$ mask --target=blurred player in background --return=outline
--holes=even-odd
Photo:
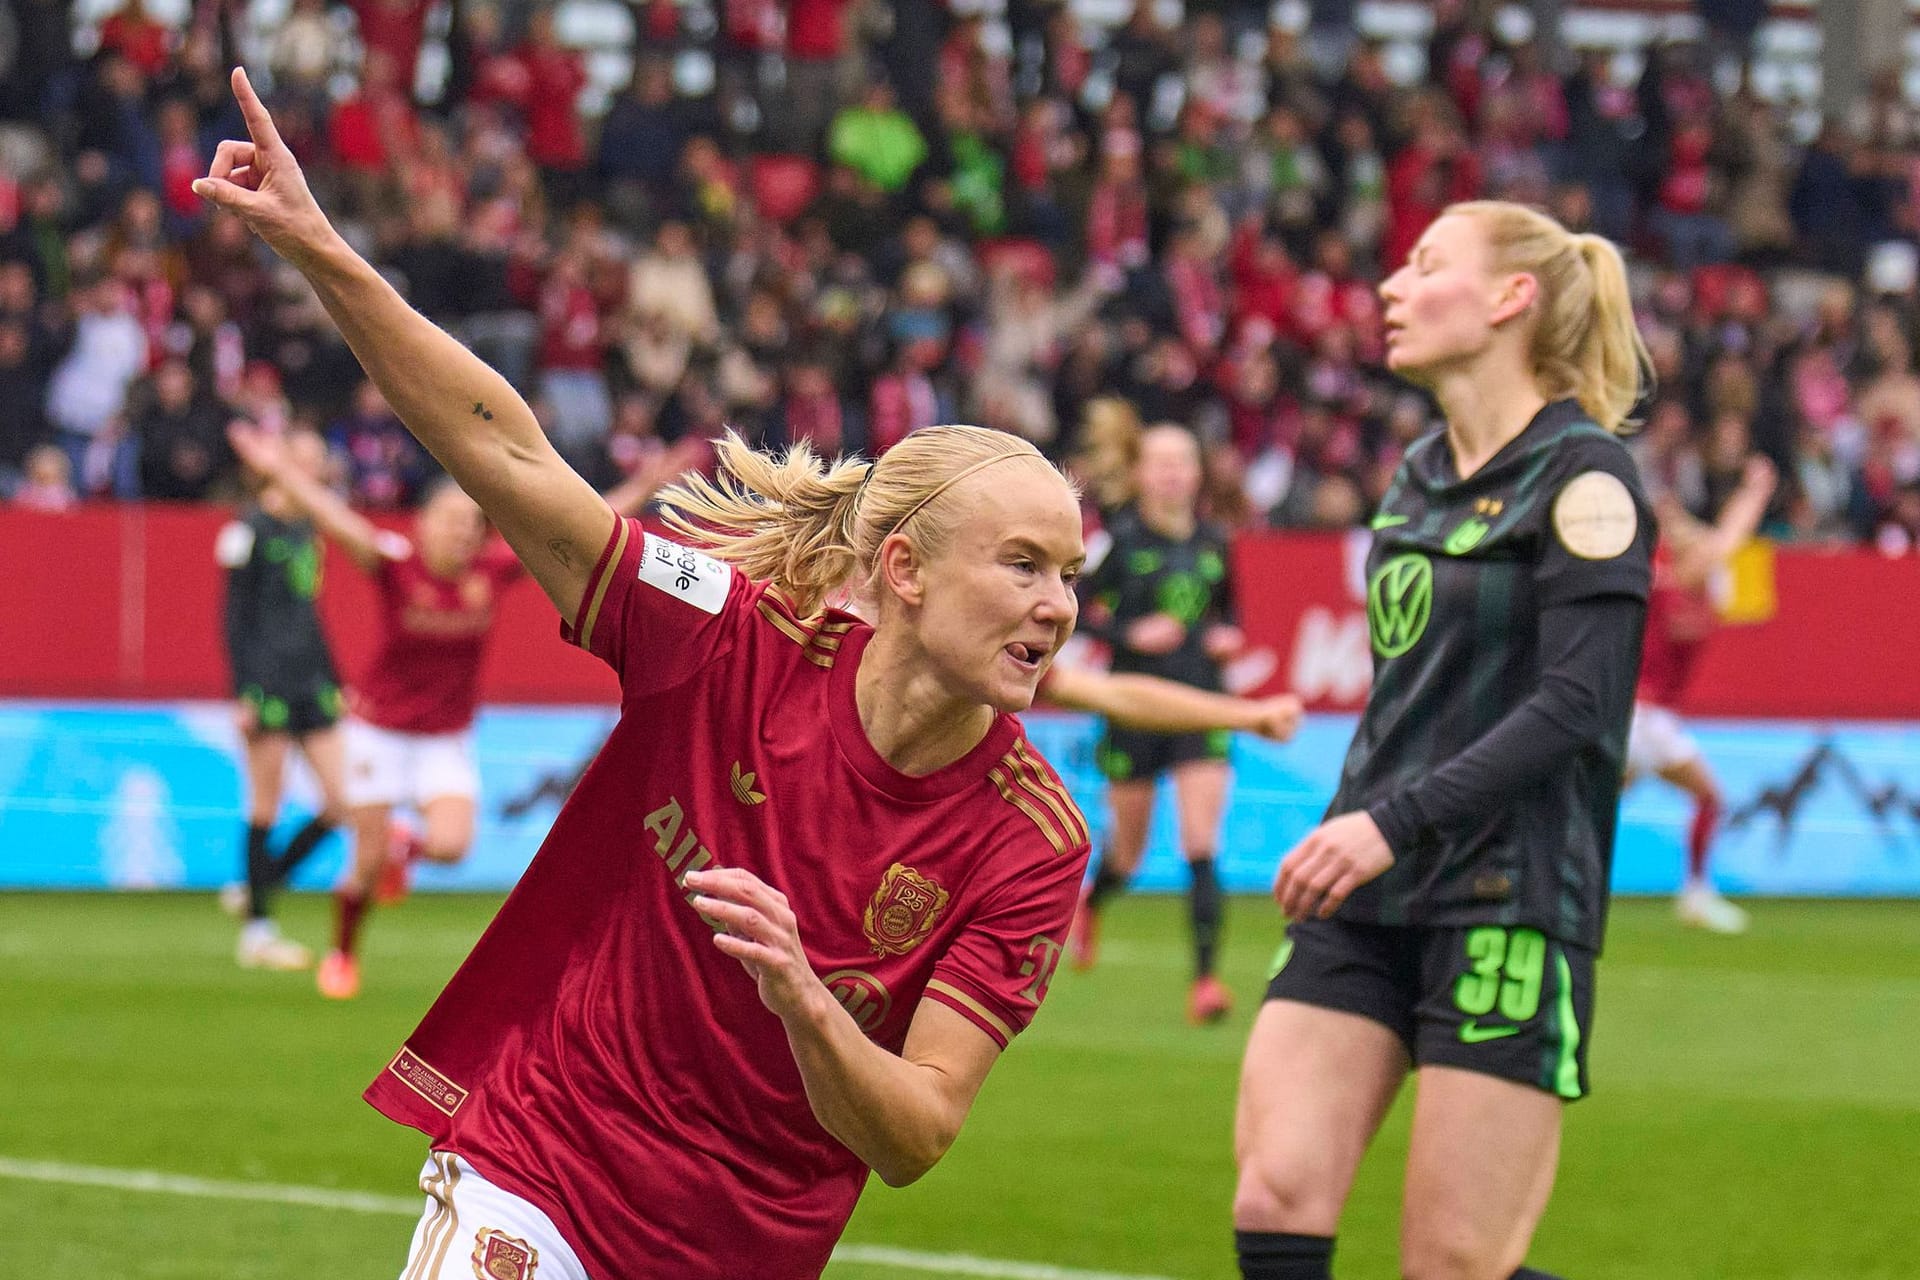
[[[1015,721],[1074,625],[1082,541],[1073,491],[1030,443],[1005,433],[955,426],[912,433],[877,462],[821,465],[803,448],[777,460],[725,440],[719,482],[690,481],[668,495],[669,520],[712,543],[713,557],[641,531],[567,468],[510,384],[410,307],[330,226],[242,72],[233,81],[253,141],[223,142],[196,193],[236,213],[303,274],[399,417],[487,511],[567,621],[563,633],[619,674],[623,714],[513,893],[423,1022],[367,1092],[376,1107],[432,1138],[408,1280],[539,1272],[544,1279],[819,1275],[872,1169],[894,1186],[918,1179],[952,1144],[991,1065],[1045,998],[1088,856],[1085,822]],[[850,576],[866,584],[876,623],[817,607]]]
[[[1655,554],[1643,659],[1628,746],[1627,785],[1649,774],[1689,794],[1695,813],[1688,828],[1686,873],[1675,905],[1681,922],[1720,934],[1739,934],[1749,926],[1748,914],[1718,893],[1707,871],[1712,843],[1720,821],[1723,800],[1717,780],[1676,711],[1703,647],[1719,622],[1713,595],[1714,579],[1759,527],[1776,486],[1775,469],[1763,456],[1748,459],[1739,483],[1712,525],[1702,523],[1671,498],[1657,504],[1662,532]]]
[[[1233,1211],[1241,1274],[1249,1280],[1327,1280],[1335,1233],[1360,1160],[1411,1068],[1417,1080],[1401,1229],[1401,1275],[1469,1280],[1539,1276],[1522,1264],[1555,1182],[1564,1104],[1587,1093],[1596,959],[1604,931],[1612,850],[1651,571],[1652,525],[1633,462],[1615,435],[1639,396],[1646,362],[1618,249],[1517,204],[1454,205],[1425,231],[1407,262],[1383,284],[1389,369],[1433,391],[1448,425],[1412,444],[1374,518],[1366,589],[1375,678],[1325,820],[1282,859],[1275,894],[1291,922],[1245,1056],[1235,1134],[1239,1176]]]
[[[338,680],[314,604],[321,580],[321,549],[310,521],[283,484],[267,483],[252,506],[220,530],[215,555],[226,571],[224,634],[237,700],[237,720],[244,743],[248,797],[243,862],[244,882],[223,893],[223,902],[245,918],[236,957],[243,967],[291,970],[311,967],[308,949],[281,937],[270,916],[270,897],[345,818],[342,744],[336,725],[342,708]],[[276,854],[271,847],[289,751],[298,747],[320,788],[322,806]],[[303,430],[288,436],[283,450],[285,469],[317,485],[326,465],[326,447],[317,435]]]
[[[480,508],[449,478],[430,483],[418,506],[411,537],[380,529],[331,490],[294,466],[277,439],[242,423],[228,433],[236,452],[248,466],[288,496],[292,508],[313,521],[378,587],[381,614],[376,654],[350,688],[346,741],[345,799],[350,807],[354,857],[335,895],[336,936],[318,974],[318,989],[329,998],[350,999],[359,991],[358,946],[363,921],[384,876],[389,900],[402,893],[407,866],[415,857],[448,864],[464,858],[473,840],[478,789],[472,730],[479,700],[479,672],[499,593],[524,574],[510,547],[490,536]],[[395,810],[405,805],[418,811],[423,825],[418,837],[394,823]]]
[[[1202,474],[1198,444],[1192,433],[1176,425],[1157,425],[1142,433],[1135,473],[1135,500],[1105,521],[1110,546],[1082,583],[1081,595],[1089,604],[1085,631],[1110,644],[1114,672],[1152,675],[1211,691],[1220,690],[1220,665],[1243,649],[1245,639],[1235,624],[1228,570],[1226,534],[1198,520],[1197,510]],[[1179,812],[1181,849],[1190,869],[1189,904],[1195,976],[1187,1007],[1190,1021],[1217,1022],[1231,1010],[1231,994],[1215,974],[1225,908],[1213,859],[1230,780],[1227,732],[1168,734],[1142,732],[1108,723],[1097,751],[1100,768],[1107,779],[1112,824],[1075,922],[1071,946],[1076,967],[1090,967],[1096,956],[1099,912],[1132,876],[1146,847],[1159,777],[1171,773]]]

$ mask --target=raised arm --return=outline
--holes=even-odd
[[[383,558],[398,558],[404,554],[392,536],[385,535],[371,521],[354,510],[334,492],[290,463],[276,435],[240,421],[229,425],[227,438],[244,465],[277,488],[361,569],[371,573]]]
[[[1299,700],[1289,694],[1258,700],[1219,694],[1145,674],[1103,672],[1058,666],[1050,668],[1041,692],[1044,699],[1069,708],[1097,713],[1133,729],[1162,733],[1204,732],[1220,729],[1248,731],[1277,742],[1289,739],[1298,727],[1302,710]]]
[[[1777,475],[1772,463],[1757,453],[1746,461],[1738,486],[1723,507],[1717,520],[1710,526],[1695,526],[1696,535],[1676,547],[1675,576],[1683,587],[1697,590],[1754,535],[1763,519],[1776,487]]]
[[[590,571],[615,526],[607,505],[554,451],[525,402],[499,374],[412,308],[331,226],[242,69],[234,70],[231,82],[251,139],[220,143],[208,176],[194,183],[197,195],[240,216],[272,249],[306,277],[361,364],[407,427],[485,511],[566,619],[575,616]]]

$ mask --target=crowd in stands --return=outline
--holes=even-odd
[[[332,442],[353,500],[371,509],[407,503],[433,468],[354,364],[300,278],[190,191],[220,139],[242,135],[224,73],[245,52],[326,210],[421,310],[480,352],[525,392],[561,453],[603,487],[675,448],[685,458],[729,424],[753,440],[877,454],[920,425],[965,420],[1017,432],[1097,475],[1131,421],[1186,423],[1204,442],[1209,514],[1229,526],[1344,528],[1366,517],[1407,444],[1434,424],[1430,403],[1383,373],[1376,283],[1446,203],[1484,195],[1530,201],[1627,246],[1658,381],[1635,446],[1649,485],[1710,517],[1755,449],[1773,457],[1784,479],[1768,527],[1783,539],[1874,542],[1893,554],[1920,545],[1920,382],[1915,237],[1920,230],[1920,114],[1887,76],[1855,115],[1798,138],[1789,115],[1684,43],[1650,48],[1636,77],[1606,53],[1575,53],[1564,67],[1448,3],[1439,4],[1424,78],[1399,83],[1374,43],[1315,49],[1252,3],[1190,0],[1180,27],[1160,26],[1150,2],[1110,32],[1085,27],[1062,0],[1012,0],[991,22],[963,6],[878,0],[635,0],[632,79],[602,115],[576,109],[590,78],[584,54],[557,39],[553,12],[518,1],[454,0],[445,72],[430,98],[417,94],[427,0],[299,0],[271,31],[256,30],[237,0],[200,0],[183,26],[164,25],[133,0],[96,29],[79,30],[65,0],[13,0],[19,49],[0,80],[0,500],[54,508],[80,497],[219,500],[239,487],[223,429],[232,418],[314,426]],[[714,75],[689,93],[688,51],[709,57]]]

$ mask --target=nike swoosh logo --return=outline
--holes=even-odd
[[[1470,1019],[1459,1028],[1459,1039],[1463,1044],[1475,1044],[1518,1034],[1522,1028],[1514,1025],[1486,1027],[1479,1026],[1476,1020]]]
[[[1378,530],[1397,526],[1410,522],[1411,516],[1382,514],[1374,517],[1370,523],[1371,529]]]

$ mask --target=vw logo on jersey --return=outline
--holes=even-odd
[[[1368,583],[1367,604],[1370,637],[1374,651],[1380,658],[1393,658],[1405,653],[1421,638],[1430,618],[1432,603],[1432,564],[1426,555],[1411,553],[1397,556],[1381,565]]]

